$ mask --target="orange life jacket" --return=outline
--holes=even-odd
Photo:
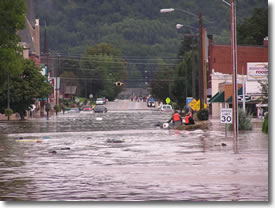
[[[192,116],[185,116],[185,124],[189,124],[189,118]]]
[[[180,115],[177,113],[176,112],[173,116],[173,121],[180,121],[181,119],[180,120]]]

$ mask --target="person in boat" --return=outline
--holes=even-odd
[[[175,126],[180,126],[182,123],[182,118],[178,112],[179,111],[175,111],[172,116],[168,122],[169,124],[172,120],[174,125]]]
[[[195,124],[192,114],[192,112],[190,111],[186,114],[185,119],[185,125],[188,125]]]

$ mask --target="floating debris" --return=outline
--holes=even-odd
[[[101,117],[96,117],[96,120],[100,121],[104,119]]]
[[[40,139],[17,139],[16,142],[33,142],[42,143],[42,140]]]
[[[51,151],[48,153],[56,154],[58,153],[54,150],[52,151]]]
[[[61,150],[70,150],[70,147],[63,147],[65,148],[61,148]]]
[[[126,141],[123,139],[122,140],[116,139],[107,139],[107,143],[122,143]]]

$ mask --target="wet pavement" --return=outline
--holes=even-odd
[[[159,121],[164,122],[168,120],[169,114],[149,109],[145,110],[120,110],[109,111],[105,114],[80,113],[72,114],[61,114],[51,117],[49,121],[42,117],[25,121],[0,122],[0,200],[4,201],[13,200],[34,200],[38,201],[61,200],[127,201],[170,200],[205,201],[268,201],[268,136],[262,133],[260,128],[251,131],[241,132],[237,146],[233,144],[231,133],[225,139],[224,126],[216,122],[211,122],[209,130],[182,131],[161,129],[154,125]]]

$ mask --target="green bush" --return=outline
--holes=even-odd
[[[5,116],[11,116],[13,114],[13,110],[10,108],[6,108],[4,112]]]
[[[50,104],[48,103],[46,103],[45,110],[47,112],[49,112],[51,108]]]
[[[198,111],[197,114],[198,119],[202,121],[204,120],[208,120],[209,118],[209,113],[208,109],[202,109]]]
[[[247,113],[240,108],[238,110],[238,130],[252,130],[252,124],[251,120],[252,118],[252,114]],[[233,127],[231,123],[228,128],[229,128],[230,131],[234,130],[233,129]]]
[[[59,105],[55,105],[54,108],[55,112],[59,112],[60,110],[60,109]]]
[[[267,113],[264,118],[264,121],[262,125],[262,132],[267,133],[268,133],[268,113]]]

